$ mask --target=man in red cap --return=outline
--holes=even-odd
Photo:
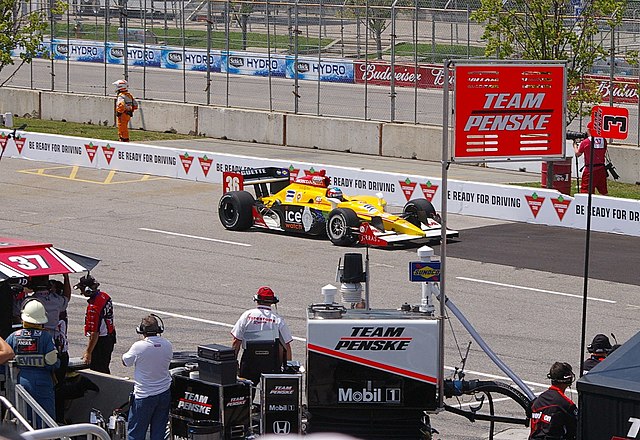
[[[607,182],[607,175],[605,167],[605,159],[607,148],[607,142],[603,137],[594,137],[593,122],[587,123],[587,129],[589,136],[581,142],[579,146],[574,145],[575,156],[579,157],[584,154],[584,168],[581,179],[580,188],[580,193],[589,193],[589,181],[593,178],[592,189],[594,193],[596,188],[601,195],[608,195]],[[592,170],[590,170],[590,165],[593,158]],[[591,153],[591,148],[593,148],[593,156]]]
[[[232,345],[237,356],[242,346],[244,350],[240,365],[240,376],[250,380],[257,385],[262,373],[275,373],[280,371],[274,371],[272,359],[262,359],[247,347],[253,345],[262,347],[258,353],[264,353],[268,351],[263,349],[265,345],[277,343],[276,346],[279,365],[283,363],[284,359],[291,360],[291,348],[290,344],[293,339],[290,330],[282,317],[272,310],[271,305],[280,302],[271,288],[264,286],[259,288],[254,297],[257,307],[244,312],[236,323],[231,332],[233,339]],[[283,344],[285,353],[280,350]]]

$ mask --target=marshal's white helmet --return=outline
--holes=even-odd
[[[128,82],[125,80],[123,78],[112,83],[115,87],[115,91],[117,92],[120,91],[124,91],[128,90]]]
[[[23,307],[21,314],[21,320],[28,323],[35,324],[46,324],[48,321],[48,317],[44,305],[39,301],[35,299],[32,299],[27,301]]]

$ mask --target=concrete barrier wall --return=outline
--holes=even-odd
[[[313,148],[324,150],[341,151],[374,155],[380,155],[381,147],[381,135],[382,123],[378,122],[298,115],[287,115],[286,132],[286,144],[290,146]]]
[[[418,159],[423,160],[440,161],[442,154],[442,128],[434,126],[388,123],[384,123],[382,130],[382,156]]]
[[[198,110],[198,133],[205,136],[210,137],[279,145],[284,144],[284,126],[285,115],[280,113],[206,106],[200,106]]]
[[[198,107],[192,104],[174,103],[161,101],[139,100],[139,108],[131,120],[131,127],[135,129],[140,128],[145,130],[162,132],[169,131],[186,134],[197,134]]]
[[[389,123],[279,113],[157,101],[141,101],[140,108],[132,120],[132,127],[155,131],[174,130],[182,134],[197,133],[216,138],[337,151],[346,151],[364,154],[437,161],[441,160],[441,128],[437,126]],[[43,119],[62,120],[84,123],[115,125],[114,111],[115,97],[85,95],[2,87],[0,91],[0,113],[11,112],[19,116],[38,116]],[[634,146],[614,145],[609,147],[610,157],[621,177],[620,182],[635,183],[640,181],[640,149]]]
[[[0,113],[5,113],[10,112],[21,117],[25,116],[40,117],[40,92],[35,90],[19,89],[4,87],[0,87]]]
[[[90,123],[98,125],[114,125],[115,121],[114,110],[115,102],[115,98],[111,97],[42,91],[40,94],[40,101],[41,105],[40,110],[41,119],[52,120],[58,120],[65,119],[66,121],[82,123]]]
[[[608,147],[609,156],[617,171],[620,176],[620,181],[627,183],[636,183],[640,182],[640,150],[636,147],[612,145]]]

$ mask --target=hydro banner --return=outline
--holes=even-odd
[[[230,52],[222,51],[221,56],[221,72],[225,73],[266,77],[270,75],[274,77],[285,77],[286,60],[284,56],[275,54],[269,57],[268,54],[243,52]]]
[[[161,67],[171,69],[194,71],[207,71],[207,50],[188,49],[184,51],[181,48],[171,47],[161,49]],[[221,55],[220,51],[210,51],[209,56],[209,72],[221,72]]]
[[[133,45],[129,44],[127,47],[127,57],[128,65],[135,66],[161,67],[162,50],[157,46],[146,46],[146,48],[142,45]],[[110,64],[116,64],[123,65],[125,56],[124,44],[120,43],[110,43],[107,44],[106,60]]]
[[[71,61],[92,62],[104,62],[105,56],[105,46],[94,41],[68,40],[54,39],[51,46],[53,55],[56,60],[66,60],[67,58]]]
[[[401,174],[311,163],[231,155],[198,150],[171,148],[131,143],[124,143],[85,138],[26,132],[17,132],[15,139],[7,137],[12,132],[3,128],[0,132],[0,148],[5,149],[4,156],[65,165],[73,165],[215,183],[222,183],[223,172],[235,172],[245,169],[258,169],[267,166],[287,168],[292,178],[324,169],[334,185],[340,186],[346,194],[374,194],[381,192],[390,206],[401,207],[413,198],[427,198],[438,211],[441,206],[442,183],[440,177]],[[570,197],[552,189],[534,188],[463,181],[448,179],[448,212],[459,214],[546,225],[585,229],[588,197],[585,193]],[[594,195],[592,203],[592,231],[611,232],[640,237],[640,201]]]
[[[318,58],[306,57],[298,57],[298,78],[302,80],[310,80],[330,82],[354,83],[354,68],[353,61],[349,60],[337,60],[326,59],[318,60]],[[291,56],[287,56],[286,63],[286,77],[291,79],[295,78],[295,57]]]

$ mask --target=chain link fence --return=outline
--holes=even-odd
[[[481,38],[484,27],[470,19],[471,11],[480,5],[459,0],[303,0],[293,1],[191,0],[71,0],[67,13],[61,15],[49,14],[49,27],[42,49],[45,60],[39,60],[7,81],[7,85],[65,92],[112,95],[112,81],[123,77],[129,81],[136,96],[147,99],[307,114],[423,124],[442,122],[442,94],[433,91],[443,86],[443,59],[485,58],[485,45]],[[624,83],[605,83],[611,71],[610,59],[598,60],[593,73],[603,76],[603,99],[613,95],[617,101],[638,109],[638,68],[625,61],[624,53],[640,48],[640,9],[637,2],[631,2],[625,20],[614,31],[603,24],[600,34],[595,37],[603,46],[615,48],[614,73],[627,79]],[[29,8],[48,8],[53,0],[24,3],[24,13]],[[9,73],[2,71],[0,81],[4,81]]]

